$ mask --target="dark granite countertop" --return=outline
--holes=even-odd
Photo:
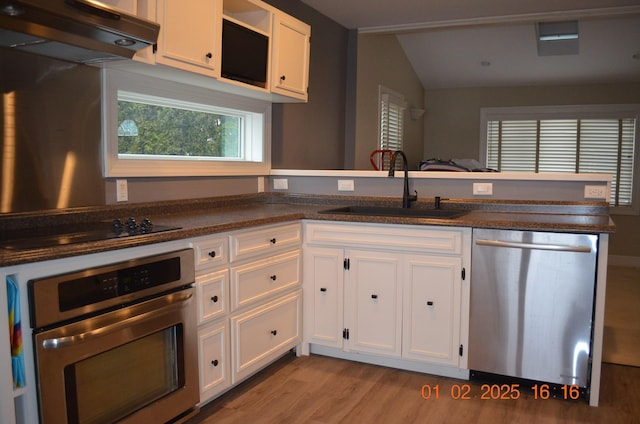
[[[324,210],[347,205],[400,207],[400,200],[393,198],[264,194],[232,196],[219,198],[82,208],[35,213],[19,213],[0,216],[0,230],[2,237],[0,244],[0,267],[100,252],[190,238],[261,225],[286,222],[304,219],[356,222],[494,228],[587,233],[611,233],[616,229],[608,213],[607,203],[492,201],[480,201],[464,199],[443,199],[442,209],[459,209],[466,213],[454,219],[351,215],[318,213]],[[64,228],[127,216],[151,216],[155,225],[168,225],[182,228],[165,232],[93,242],[77,243],[45,247],[17,248],[10,246],[11,242],[27,234],[36,241],[38,229]],[[427,199],[412,206],[419,208],[433,208],[433,202]]]

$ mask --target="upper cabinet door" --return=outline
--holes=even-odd
[[[310,26],[288,15],[276,12],[274,16],[273,41],[273,61],[272,82],[271,86],[272,92],[306,101],[308,97],[308,80],[309,70],[310,36],[311,30]]]
[[[214,77],[219,76],[220,51],[222,6],[221,1],[215,0],[157,0],[157,19],[161,26],[156,61],[174,67]]]

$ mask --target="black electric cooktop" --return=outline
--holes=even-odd
[[[118,219],[108,222],[89,223],[81,225],[66,226],[31,229],[13,232],[0,242],[0,248],[8,250],[14,250],[46,248],[78,243],[93,242],[115,239],[144,236],[149,234],[180,229],[181,227],[154,225],[147,217],[138,222],[133,218],[129,218],[124,221]]]

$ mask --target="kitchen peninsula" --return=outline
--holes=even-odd
[[[426,229],[503,228],[512,229],[596,234],[600,236],[598,266],[592,377],[589,403],[597,406],[598,397],[603,318],[608,236],[616,229],[609,216],[607,203],[596,202],[559,201],[487,200],[448,198],[441,203],[442,209],[463,209],[464,215],[452,219],[332,214],[322,212],[341,206],[375,206],[400,207],[400,201],[398,197],[328,195],[318,194],[291,194],[270,192],[181,201],[155,202],[82,208],[42,213],[8,214],[0,220],[4,241],[19,239],[19,230],[34,227],[63,228],[69,225],[112,220],[114,216],[150,217],[155,225],[180,228],[172,230],[121,239],[52,246],[37,246],[16,248],[17,244],[2,247],[0,261],[3,277],[24,273],[25,267],[36,269],[38,264],[49,264],[78,262],[89,258],[89,262],[122,260],[131,252],[150,254],[192,246],[202,237],[235,232],[248,228],[271,228],[297,222],[372,226],[378,228],[395,228],[404,233]],[[10,395],[2,398],[2,405],[16,405],[18,410],[32,408],[36,399],[32,370],[28,370],[27,387],[14,392],[2,390]],[[415,207],[427,210],[434,208],[434,197],[421,196]],[[23,326],[27,335],[29,328],[27,313],[29,307],[25,290],[23,301]],[[0,371],[3,376],[11,376],[10,357],[2,357]],[[28,369],[33,362],[30,350],[31,342],[25,344],[25,357]],[[37,242],[37,234],[31,233],[30,241]],[[12,379],[2,377],[6,383]]]

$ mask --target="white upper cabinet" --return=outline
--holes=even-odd
[[[311,26],[259,0],[103,0],[107,5],[124,12],[158,23],[160,28],[156,51],[150,46],[136,53],[133,61],[116,61],[106,66],[205,88],[272,102],[306,102],[308,98],[310,43]],[[141,65],[137,62],[148,64],[161,66]]]
[[[306,101],[308,97],[308,84],[311,28],[306,24],[288,15],[277,12],[274,15],[273,37],[272,44],[273,51],[272,58],[272,75],[271,88],[272,92]]]
[[[157,20],[161,26],[155,62],[217,78],[220,74],[220,60],[222,4],[219,0],[191,0],[187,2],[179,0],[157,0]]]

